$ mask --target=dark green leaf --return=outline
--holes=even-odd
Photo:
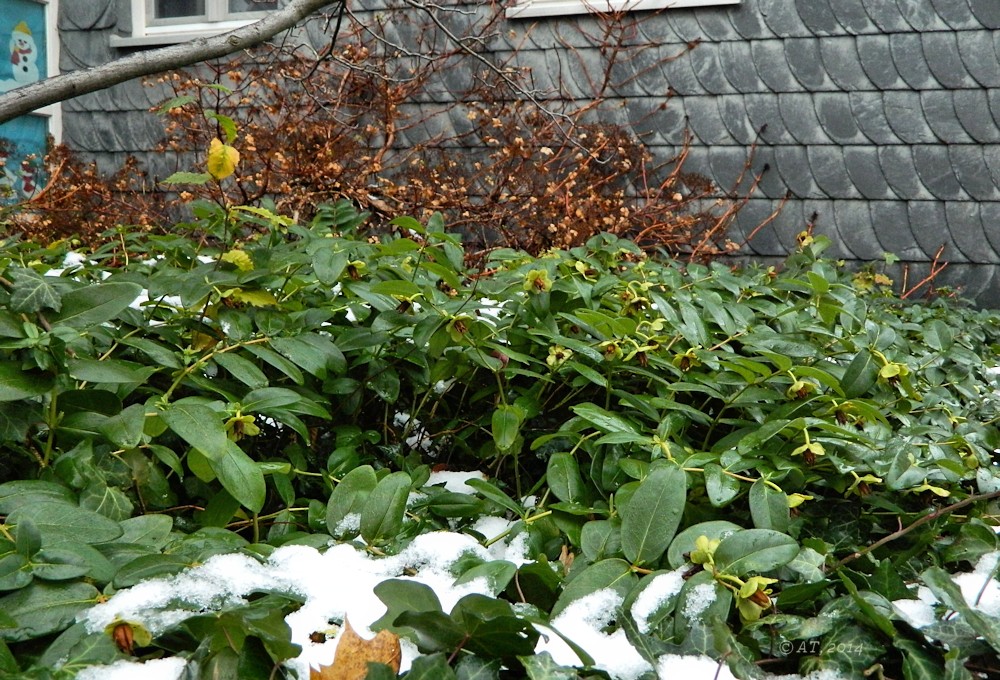
[[[88,563],[75,552],[57,548],[48,548],[40,551],[31,558],[32,574],[38,578],[51,581],[59,581],[73,579],[88,574],[90,567]]]
[[[749,496],[750,510],[754,525],[757,529],[770,529],[783,533],[787,532],[790,522],[790,511],[786,495],[782,492],[774,489],[762,480],[758,479],[751,486]]]
[[[373,543],[394,538],[401,528],[411,483],[411,477],[406,472],[393,472],[381,479],[368,496],[361,514],[360,533],[367,542]]]
[[[697,539],[703,535],[712,540],[720,539],[741,530],[740,526],[726,520],[713,520],[691,526],[678,533],[671,543],[667,552],[668,562],[672,568],[676,569],[687,563],[685,555],[694,550]]]
[[[518,657],[519,661],[524,665],[525,671],[529,680],[575,680],[579,677],[575,668],[558,665],[547,651],[542,653],[529,656]]]
[[[872,352],[866,348],[862,348],[855,356],[845,371],[841,381],[841,388],[845,396],[851,400],[865,395],[876,383],[880,368]]]
[[[574,413],[604,432],[627,432],[637,434],[636,428],[629,422],[620,416],[591,403],[574,404],[571,409]]]
[[[546,481],[553,494],[559,499],[566,502],[586,502],[587,495],[578,462],[572,454],[560,452],[551,455],[547,464]]]
[[[214,361],[228,372],[231,376],[253,389],[266,387],[269,381],[267,377],[254,363],[234,352],[219,352],[213,357]]]
[[[637,579],[630,564],[624,560],[618,559],[607,559],[593,564],[575,575],[573,579],[567,583],[558,599],[550,611],[550,617],[554,618],[574,601],[604,588],[613,588],[624,598],[634,585]]]
[[[27,518],[35,524],[41,534],[43,547],[61,546],[65,543],[75,543],[79,542],[93,544],[112,541],[120,537],[123,532],[118,522],[92,511],[68,503],[55,501],[46,501],[22,506],[13,511],[8,518],[7,523],[17,525],[23,518]]]
[[[52,375],[38,371],[24,369],[20,362],[14,362],[0,361],[0,402],[14,401],[34,397],[48,392],[52,389],[53,381]]]
[[[412,663],[410,670],[405,677],[408,680],[456,680],[455,672],[448,666],[448,656],[443,653],[435,653],[437,654],[422,655],[417,657]]]
[[[675,465],[655,466],[646,478],[640,482],[640,486],[622,511],[621,541],[624,554],[634,565],[648,565],[657,562],[666,550],[675,534],[685,508],[687,483],[685,470]]]
[[[190,566],[192,561],[178,555],[162,554],[151,554],[138,557],[128,562],[119,569],[114,578],[114,586],[119,589],[129,587],[143,581],[159,577],[173,575]]]
[[[154,373],[159,369],[154,366],[145,366],[132,362],[113,359],[108,359],[101,361],[81,358],[73,360],[69,363],[69,373],[74,379],[93,383],[143,383]]]
[[[223,488],[235,499],[252,512],[257,513],[262,509],[266,496],[266,485],[264,475],[256,463],[234,443],[227,440],[228,445],[223,455],[216,459],[209,459],[211,466]]]
[[[360,517],[369,496],[376,486],[378,481],[373,468],[369,464],[352,469],[334,488],[327,505],[326,520],[326,527],[328,532],[335,537],[346,535],[357,535],[360,527]],[[349,531],[341,525],[344,520],[350,516],[356,516],[357,521],[353,523],[354,528]]]
[[[716,550],[714,556],[716,568],[721,572],[736,576],[740,576],[750,573],[764,573],[785,565],[797,556],[800,546],[794,539],[780,532],[763,529],[749,529],[737,532],[724,538]]]
[[[221,415],[206,406],[198,403],[179,401],[166,406],[159,415],[173,432],[179,436],[190,446],[197,449],[211,460],[219,460],[226,456],[232,442],[228,439]]]
[[[42,548],[42,540],[40,531],[30,517],[23,517],[20,523],[17,525],[15,535],[15,549],[18,554],[26,558],[30,558]]]
[[[732,476],[725,473],[722,467],[715,463],[708,463],[703,467],[706,491],[711,504],[717,507],[723,507],[739,495],[741,488],[740,481]]]
[[[79,329],[98,325],[115,318],[123,311],[138,297],[143,290],[138,284],[127,282],[111,282],[92,285],[72,291],[63,296],[61,311],[48,321],[54,326],[61,325]]]
[[[94,586],[84,583],[50,584],[42,582],[36,582],[23,589],[0,599],[0,609],[10,615],[18,623],[15,629],[0,629],[0,638],[8,641],[17,642],[36,638],[60,631],[72,623],[79,612],[95,604],[99,594]]]
[[[501,404],[494,410],[491,420],[493,438],[498,450],[502,452],[510,451],[517,440],[524,417],[524,410],[515,405]]]

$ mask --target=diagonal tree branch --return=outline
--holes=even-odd
[[[279,33],[292,28],[306,17],[333,3],[329,0],[290,0],[285,8],[273,12],[255,23],[215,36],[200,38],[184,43],[149,51],[141,52],[94,67],[51,77],[0,95],[0,124],[42,107],[106,88],[132,79],[180,68],[247,49],[263,43]]]

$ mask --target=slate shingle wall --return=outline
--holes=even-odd
[[[629,125],[660,157],[672,156],[688,124],[695,138],[686,169],[703,173],[728,188],[740,174],[750,143],[758,142],[754,168],[769,167],[759,192],[742,212],[733,230],[736,237],[751,232],[787,192],[791,197],[780,216],[749,243],[754,256],[777,257],[794,244],[794,237],[816,213],[816,230],[834,239],[833,255],[851,259],[879,259],[886,250],[914,263],[927,262],[941,245],[952,266],[939,281],[962,284],[984,304],[1000,306],[1000,112],[1000,0],[743,0],[742,5],[666,11],[655,16],[636,14],[628,55],[614,66],[615,86],[603,112]],[[492,44],[492,58],[504,62],[518,46],[514,65],[532,68],[534,87],[584,99],[593,91],[586,74],[602,72],[602,55],[588,36],[599,33],[598,19],[585,16],[508,22]],[[125,151],[140,152],[155,143],[159,124],[143,112],[158,99],[157,93],[133,83],[66,103],[66,141],[110,166]],[[121,0],[60,3],[64,71],[115,57],[106,38],[119,22]],[[465,81],[462,73],[453,72],[419,105],[428,109]],[[169,158],[151,158],[153,174],[170,173]],[[454,114],[435,118],[435,126],[460,126]],[[691,41],[701,42],[686,55],[668,62],[663,57],[683,53]],[[910,280],[927,267],[916,264]],[[379,9],[393,0],[377,0]]]

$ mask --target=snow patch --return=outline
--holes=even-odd
[[[672,572],[656,575],[642,591],[633,603],[631,613],[639,631],[644,634],[649,632],[650,628],[648,618],[671,598],[677,595],[685,582],[683,576],[687,567],[682,567]]]
[[[562,634],[588,653],[594,659],[594,667],[605,671],[615,680],[633,680],[652,669],[651,665],[641,656],[628,640],[623,629],[619,629],[610,634],[603,631],[611,622],[623,601],[622,596],[612,589],[606,588],[589,594],[569,604],[558,616],[551,620],[549,628]],[[557,664],[577,666],[583,662],[565,641],[542,626],[537,626],[542,635],[535,649],[536,655],[547,651]]]
[[[81,670],[76,676],[77,680],[133,680],[139,676],[144,680],[178,680],[183,677],[187,663],[183,658],[177,657],[149,660],[143,663],[121,660],[107,666],[94,666]]]
[[[476,493],[475,489],[466,483],[470,479],[486,480],[486,475],[480,471],[438,471],[431,473],[425,486],[443,485],[446,490],[450,492],[472,495]]]

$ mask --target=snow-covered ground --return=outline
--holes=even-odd
[[[80,617],[92,632],[100,631],[116,620],[142,623],[155,637],[193,615],[241,603],[249,594],[262,591],[292,594],[304,600],[304,605],[286,618],[292,632],[292,642],[302,646],[302,654],[287,664],[300,678],[309,678],[309,668],[332,664],[338,639],[329,622],[347,619],[364,638],[374,635],[370,628],[387,610],[373,591],[377,584],[388,579],[404,579],[431,586],[446,612],[469,593],[497,596],[485,578],[457,585],[450,567],[469,552],[483,560],[507,560],[518,566],[528,561],[522,534],[507,538],[511,523],[499,517],[483,517],[473,529],[488,539],[488,549],[466,534],[444,531],[422,534],[397,556],[375,557],[349,544],[334,545],[324,552],[305,546],[280,547],[263,563],[243,554],[220,555],[172,577],[149,580],[117,593],[108,601],[91,608]],[[728,668],[707,657],[663,655],[654,667],[637,652],[620,629],[607,632],[612,615],[624,604],[621,595],[609,588],[588,594],[568,606],[540,632],[536,653],[546,652],[560,665],[579,666],[582,662],[563,638],[568,638],[594,658],[594,665],[618,680],[631,680],[654,669],[660,678],[683,678],[687,680],[734,680]],[[953,576],[969,605],[990,616],[1000,617],[1000,585],[995,578],[1000,552],[984,555],[973,572]],[[185,661],[173,658],[90,667],[77,676],[82,680],[122,680],[141,676],[145,680],[176,680],[184,675]],[[648,630],[648,619],[666,599],[676,596],[684,582],[683,568],[656,576],[633,603],[630,612],[640,631]],[[896,614],[919,629],[938,620],[937,601],[926,586],[915,590],[918,599],[894,601]],[[466,480],[482,477],[481,473],[436,472],[429,482],[457,492],[470,492]],[[822,671],[806,675],[766,676],[772,680],[840,680],[836,672]],[[403,639],[401,672],[407,670],[418,652],[414,645]],[[329,632],[325,642],[313,642],[309,636],[316,631]],[[688,617],[698,616],[688,601]]]

